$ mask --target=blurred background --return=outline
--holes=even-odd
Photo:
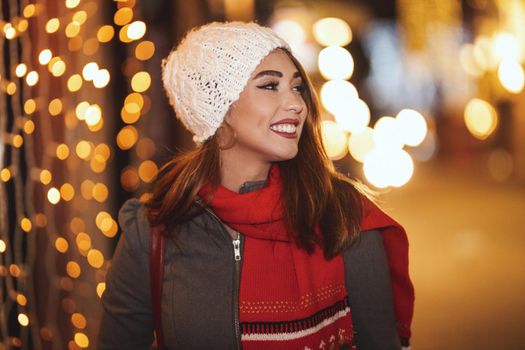
[[[160,63],[189,28],[215,20],[253,20],[272,27],[288,41],[309,73],[322,101],[324,146],[339,170],[359,179],[377,191],[383,208],[406,227],[411,244],[410,269],[416,291],[412,349],[525,349],[525,195],[525,0],[336,0],[314,1],[245,0],[125,0],[119,1],[55,0],[30,1],[0,0],[0,244],[0,349],[90,349],[95,347],[105,275],[120,233],[117,221],[118,209],[128,197],[148,198],[150,186],[160,166],[178,152],[193,147],[190,134],[179,124],[165,97],[160,77]]]

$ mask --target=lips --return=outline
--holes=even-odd
[[[293,139],[297,138],[297,126],[300,122],[296,119],[284,119],[270,125],[270,129],[277,134],[281,136],[286,138]]]

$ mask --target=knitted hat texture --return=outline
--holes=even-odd
[[[186,128],[194,134],[193,141],[200,144],[213,135],[222,123],[229,108],[239,97],[256,67],[270,52],[277,48],[285,48],[290,50],[290,46],[271,29],[254,23],[234,22],[214,22],[190,31],[180,43],[162,62],[162,79],[170,103],[174,108],[177,116]]]

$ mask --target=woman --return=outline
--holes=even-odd
[[[150,228],[164,225],[165,245],[161,306],[163,342],[168,349],[346,349],[395,349],[408,344],[413,303],[413,290],[408,274],[408,243],[403,229],[364,197],[350,180],[335,171],[321,145],[319,110],[314,91],[302,67],[293,56],[288,45],[270,29],[251,23],[210,23],[190,32],[163,62],[163,83],[177,116],[193,134],[198,147],[168,162],[159,173],[152,197],[144,206],[136,200],[128,201],[119,212],[119,221],[124,232],[115,253],[103,297],[104,313],[99,341],[100,349],[147,349],[152,342],[153,322],[148,263]]]

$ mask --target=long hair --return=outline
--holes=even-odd
[[[321,134],[321,120],[317,95],[303,67],[288,50],[283,49],[294,63],[301,75],[304,85],[302,96],[306,104],[308,113],[303,128],[296,157],[277,163],[281,170],[282,184],[281,198],[284,208],[284,220],[297,245],[311,253],[317,243],[321,246],[326,258],[330,259],[352,243],[359,233],[363,208],[362,195],[356,182],[337,172],[323,148]],[[194,149],[175,157],[162,167],[154,183],[152,195],[146,204],[151,225],[164,224],[172,231],[179,225],[202,212],[202,203],[196,205],[196,197],[203,184],[210,183],[215,189],[220,183],[220,143],[216,134]],[[315,232],[317,226],[320,230],[320,235]]]

